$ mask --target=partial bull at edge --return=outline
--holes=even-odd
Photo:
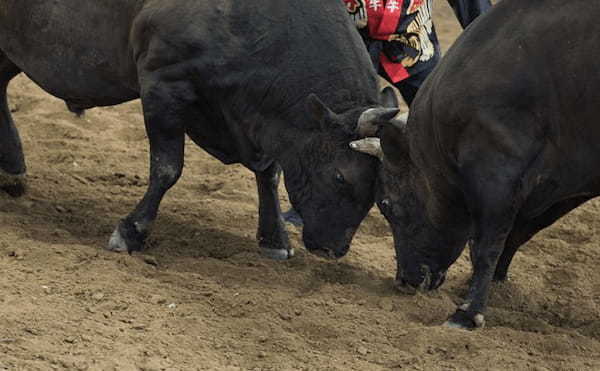
[[[22,196],[26,190],[26,180],[25,176],[26,168],[22,151],[22,147],[18,132],[14,124],[8,104],[6,89],[10,80],[16,76],[20,71],[14,64],[7,60],[0,51],[0,157],[0,190],[5,192],[14,197]]]

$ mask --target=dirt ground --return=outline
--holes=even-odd
[[[82,119],[67,112],[63,102],[50,97],[21,75],[10,85],[10,105],[23,139],[29,172],[30,192],[19,200],[0,194],[0,370],[389,370],[600,370],[600,234],[600,202],[590,202],[532,240],[517,253],[509,282],[494,287],[485,330],[471,332],[440,327],[466,289],[471,266],[464,255],[450,270],[446,284],[435,293],[407,297],[393,290],[394,260],[391,235],[380,213],[374,209],[363,224],[347,257],[334,263],[309,255],[300,245],[299,230],[289,227],[298,256],[287,262],[274,262],[260,257],[254,237],[257,220],[257,200],[253,175],[241,166],[224,166],[188,142],[184,176],[166,197],[146,252],[131,256],[103,251],[116,222],[130,211],[145,191],[148,153],[139,102],[89,111]],[[435,22],[445,47],[456,37],[459,28],[444,0],[436,2]]]

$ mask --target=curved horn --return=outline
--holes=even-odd
[[[369,137],[355,141],[350,142],[350,148],[356,151],[371,155],[377,157],[381,161],[383,161],[383,152],[381,146],[380,139],[376,137]]]
[[[397,128],[400,129],[404,130],[406,127],[408,119],[409,113],[409,111],[400,114],[391,120],[391,124]]]
[[[398,113],[400,109],[394,108],[385,108],[380,107],[368,109],[362,113],[358,120],[358,123],[356,129],[357,134],[361,137],[367,137],[374,136],[376,133],[379,125],[389,123]]]
[[[381,102],[383,106],[384,107],[391,108],[395,108],[399,107],[399,103],[398,98],[394,90],[394,89],[389,86],[386,86],[381,92]]]

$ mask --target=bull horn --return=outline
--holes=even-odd
[[[384,108],[385,107],[391,108],[395,108],[399,107],[399,104],[398,97],[394,89],[389,86],[386,86],[381,92],[381,102]]]
[[[358,140],[350,142],[350,148],[356,151],[371,155],[377,157],[381,161],[383,161],[383,152],[381,146],[380,139],[376,137],[369,137]]]
[[[366,110],[360,115],[356,129],[357,134],[362,138],[375,136],[379,125],[388,123],[398,114],[399,110],[398,108],[385,108],[379,107],[377,108],[371,108]]]
[[[408,111],[402,113],[398,115],[390,121],[393,126],[399,129],[404,130],[407,124],[409,113]]]

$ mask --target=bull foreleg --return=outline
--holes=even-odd
[[[0,52],[0,189],[15,197],[22,195],[26,191],[25,174],[26,170],[21,143],[17,129],[14,125],[7,101],[7,86],[11,79],[20,73],[20,69],[10,61]]]
[[[508,232],[507,230],[495,228],[490,228],[479,235],[475,240],[471,248],[471,256],[473,267],[473,277],[470,284],[469,292],[464,302],[450,318],[447,323],[448,326],[470,329],[484,326],[484,313],[486,308],[489,290],[498,260],[502,252]]]
[[[175,93],[171,94],[169,85],[157,83],[143,87],[142,101],[146,128],[150,144],[150,167],[149,186],[144,196],[132,213],[120,222],[110,239],[108,249],[114,251],[134,251],[142,249],[145,240],[156,217],[160,203],[164,195],[178,180],[182,172],[184,157],[184,122],[193,119],[181,100],[174,98]]]
[[[284,260],[292,257],[294,252],[290,245],[286,230],[282,219],[280,205],[278,195],[279,173],[277,164],[274,163],[264,171],[255,173],[259,198],[259,222],[257,234],[257,239],[263,254],[270,258],[278,260]]]
[[[447,322],[448,326],[469,329],[485,326],[484,313],[486,309],[490,286],[499,260],[524,198],[519,194],[522,169],[519,162],[511,163],[501,154],[497,154],[498,157],[487,157],[488,163],[481,161],[473,161],[472,167],[465,168],[466,180],[465,178],[466,190],[471,196],[468,200],[474,227],[474,236],[470,251],[473,269],[473,276],[470,283],[469,291],[464,302],[450,318]],[[501,171],[494,171],[499,168],[487,165],[496,161],[505,164]]]

